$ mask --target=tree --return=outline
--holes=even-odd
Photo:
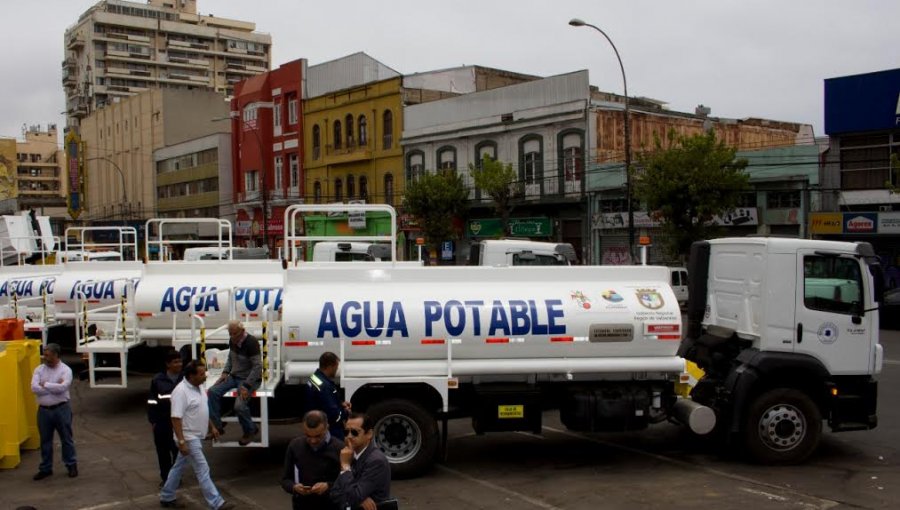
[[[442,241],[456,239],[457,233],[453,227],[453,219],[462,216],[467,208],[468,192],[460,176],[453,170],[440,170],[434,173],[426,172],[417,179],[407,183],[403,201],[404,210],[418,219],[425,235],[426,245],[437,250]]]
[[[692,136],[678,136],[673,132],[669,133],[667,146],[657,137],[654,150],[638,155],[639,170],[634,173],[634,193],[661,222],[663,231],[667,238],[665,246],[670,256],[684,260],[689,252],[691,243],[714,236],[718,228],[711,223],[715,216],[722,215],[736,206],[741,193],[749,188],[749,176],[743,172],[748,163],[745,159],[735,160],[736,151],[717,139],[712,130],[706,133]]]
[[[511,163],[503,163],[492,158],[485,154],[482,158],[480,169],[473,164],[469,164],[469,171],[473,178],[475,186],[489,196],[493,201],[496,212],[501,218],[503,232],[508,232],[508,227],[511,208],[511,202],[513,195],[513,186],[518,176]]]

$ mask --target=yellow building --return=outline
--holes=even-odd
[[[15,211],[14,200],[17,196],[16,178],[17,166],[17,147],[16,140],[11,138],[0,139],[0,207],[4,212],[9,211]]]
[[[402,130],[402,104],[401,99],[402,77],[396,77],[369,83],[308,99],[304,103],[304,168],[305,172],[304,195],[316,203],[342,202],[350,200],[364,200],[368,203],[382,203],[398,205],[397,185],[402,181],[403,153],[399,141]]]

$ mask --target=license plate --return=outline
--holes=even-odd
[[[524,418],[524,405],[499,405],[498,408],[498,419],[519,419]]]

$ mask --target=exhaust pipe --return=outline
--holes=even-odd
[[[673,413],[675,418],[681,423],[687,426],[695,433],[699,435],[706,435],[714,429],[716,422],[716,417],[715,413],[711,408],[697,403],[689,399],[679,398],[673,406]]]

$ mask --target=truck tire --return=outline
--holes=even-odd
[[[743,432],[745,448],[750,457],[757,462],[765,464],[794,464],[802,462],[811,455],[818,445],[822,430],[822,417],[817,405],[802,391],[785,388],[777,388],[759,395],[750,406]]]
[[[404,399],[391,399],[371,405],[367,411],[375,422],[373,438],[376,444],[386,455],[391,465],[392,477],[396,479],[411,478],[422,475],[433,465],[439,442],[436,419],[418,404]]]

